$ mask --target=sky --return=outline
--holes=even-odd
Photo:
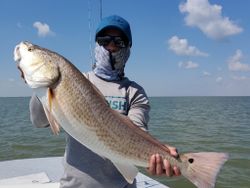
[[[82,72],[90,71],[94,58],[93,54],[95,30],[101,18],[114,14],[122,16],[130,23],[133,40],[131,55],[126,65],[125,73],[128,78],[143,86],[148,96],[250,96],[250,26],[249,22],[250,16],[250,1],[246,0],[232,1],[222,0],[120,0],[19,0],[0,0],[0,97],[32,96],[32,91],[23,81],[13,59],[13,51],[15,46],[22,41],[28,41],[57,52],[71,61]]]

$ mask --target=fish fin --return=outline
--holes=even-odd
[[[199,188],[213,188],[215,185],[216,178],[222,165],[226,162],[228,158],[228,154],[224,153],[208,152],[201,152],[199,153],[190,153],[184,154],[180,156],[181,160],[185,163],[188,163],[186,169],[182,169],[181,172],[184,177],[185,175],[185,177]]]
[[[50,124],[50,127],[53,133],[53,134],[58,135],[60,131],[60,126],[59,124],[48,109],[46,108],[44,108],[46,116]]]
[[[59,124],[53,116],[52,113],[52,106],[53,96],[53,92],[51,88],[48,88],[47,94],[48,104],[48,108],[50,109],[44,108],[45,112],[45,113],[50,124],[50,127],[52,131],[55,135],[58,135],[60,131],[60,126]]]
[[[53,96],[53,92],[51,88],[48,88],[47,95],[48,100],[49,112],[53,111],[52,110],[52,104]]]
[[[133,183],[136,176],[139,171],[138,171],[137,167],[134,166],[134,165],[123,163],[113,162],[113,163],[118,170],[126,180],[127,182],[131,184]]]

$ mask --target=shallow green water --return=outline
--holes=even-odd
[[[150,132],[160,140],[178,148],[178,151],[182,153],[186,152],[213,151],[226,152],[230,154],[230,159],[223,167],[218,177],[216,187],[219,188],[249,188],[250,186],[250,97],[154,97],[150,98],[151,106]],[[29,115],[28,108],[29,98],[0,98],[0,160],[8,160],[20,158],[43,157],[63,155],[65,144],[63,131],[59,136],[53,136],[49,129],[39,129],[32,126],[29,120]],[[182,177],[174,178],[155,178],[173,188],[193,188],[194,186]]]

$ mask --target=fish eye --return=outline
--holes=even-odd
[[[27,50],[30,52],[34,50],[34,46],[30,45],[31,46],[26,46],[29,48]]]

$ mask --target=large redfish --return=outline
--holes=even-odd
[[[14,55],[25,82],[32,88],[40,100],[42,104],[54,133],[58,133],[60,125],[69,134],[81,143],[99,155],[111,160],[120,172],[129,183],[132,183],[138,171],[135,166],[148,167],[148,162],[151,155],[157,153],[169,161],[171,165],[179,167],[181,174],[187,178],[199,188],[209,188],[214,187],[217,175],[221,167],[228,158],[228,154],[212,152],[190,153],[182,154],[177,158],[173,157],[169,154],[169,149],[162,143],[135,125],[127,118],[110,108],[104,97],[90,81],[71,63],[67,59],[56,53],[28,42],[21,42],[15,49]]]

